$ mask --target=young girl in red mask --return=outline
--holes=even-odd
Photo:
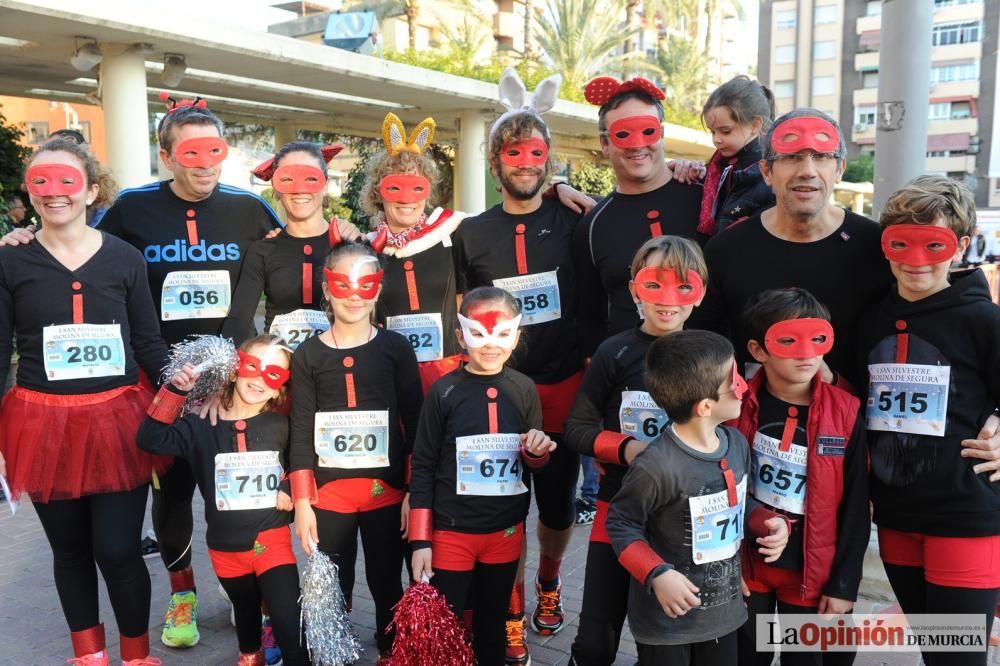
[[[473,610],[473,647],[479,666],[503,666],[505,659],[505,617],[524,537],[524,522],[531,498],[523,481],[524,465],[534,469],[544,465],[555,445],[542,430],[541,405],[535,385],[528,377],[505,366],[519,338],[520,309],[510,293],[495,287],[479,287],[466,294],[458,316],[460,326],[455,336],[470,358],[467,364],[437,381],[427,394],[414,451],[410,537],[414,579],[430,578],[460,618],[466,609]]]
[[[300,344],[292,360],[291,475],[296,531],[307,554],[317,545],[339,565],[341,587],[350,605],[359,530],[364,548],[367,580],[376,608],[376,640],[380,653],[390,650],[394,636],[385,634],[395,605],[402,596],[401,575],[408,515],[407,490],[409,461],[422,400],[416,357],[408,341],[398,333],[375,327],[371,320],[381,289],[383,271],[369,243],[347,241],[334,246],[325,263],[323,291],[326,297],[331,329]]]
[[[218,426],[194,413],[177,420],[187,392],[192,389],[199,374],[188,364],[159,393],[137,436],[138,447],[149,452],[185,458],[192,468],[205,502],[208,548],[213,567],[233,607],[240,652],[237,666],[264,666],[265,660],[261,645],[261,600],[265,601],[272,614],[272,627],[286,665],[305,665],[310,663],[300,638],[298,593],[299,583],[290,530],[292,504],[287,483],[282,481],[288,458],[288,417],[270,410],[283,396],[289,376],[290,353],[277,336],[263,335],[247,340],[238,351],[240,360],[236,375],[222,393]]]

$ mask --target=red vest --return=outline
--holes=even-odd
[[[821,381],[818,375],[814,378],[806,428],[807,440],[807,471],[804,531],[804,562],[802,599],[818,599],[828,579],[836,555],[838,514],[843,494],[843,468],[847,446],[850,442],[860,406],[859,399],[846,391]],[[759,412],[758,391],[762,389],[765,374],[762,368],[749,382],[749,389],[743,400],[741,414],[735,425],[751,444],[757,431]]]

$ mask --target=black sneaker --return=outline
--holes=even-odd
[[[576,514],[575,525],[579,526],[590,525],[594,522],[597,508],[595,504],[578,497],[575,501]]]
[[[148,559],[158,557],[160,553],[157,541],[149,536],[145,536],[140,543],[142,557]]]

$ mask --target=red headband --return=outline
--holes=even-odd
[[[764,347],[770,355],[785,359],[803,359],[826,355],[832,348],[834,341],[834,331],[829,321],[819,318],[799,318],[777,322],[768,328],[765,334]]]
[[[265,384],[273,390],[278,390],[287,382],[290,376],[290,371],[278,365],[271,365],[262,366],[262,360],[258,357],[242,351],[237,351],[239,359],[239,365],[237,371],[237,376],[245,378],[255,378],[260,377]]]
[[[274,158],[272,157],[260,164],[252,170],[252,174],[261,180],[268,181],[272,179],[275,169]],[[324,145],[320,149],[322,153],[324,161],[328,163],[332,159],[341,152],[345,147],[341,144]]]
[[[194,100],[188,99],[182,99],[178,100],[172,97],[165,91],[161,91],[158,98],[168,106],[168,114],[179,109],[189,107],[194,107],[207,110],[207,101],[198,96]]]
[[[883,232],[881,242],[884,255],[891,261],[912,266],[928,266],[950,261],[958,250],[958,239],[954,231],[945,227],[917,224],[898,224],[887,227]]]
[[[603,106],[611,100],[618,96],[631,91],[641,91],[655,100],[663,100],[665,96],[664,92],[648,79],[637,77],[621,83],[613,77],[603,76],[592,80],[585,86],[584,93],[585,99],[592,104],[598,106]]]

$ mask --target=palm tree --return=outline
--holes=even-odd
[[[675,109],[683,110],[688,113],[698,113],[709,83],[708,57],[696,42],[687,38],[669,34],[665,41],[666,49],[658,52],[656,61],[662,80],[669,105]]]
[[[531,42],[531,29],[534,22],[534,12],[532,0],[524,0],[524,23],[523,27],[524,39],[523,59],[526,61],[533,59],[534,54]]]
[[[544,20],[540,19],[538,25],[538,41],[552,63],[554,69],[563,75],[565,88],[574,91],[580,91],[589,79],[598,74],[610,71],[620,71],[623,65],[635,63],[642,69],[642,63],[631,53],[615,53],[623,42],[636,34],[637,28],[628,26],[623,31],[618,19],[624,7],[624,0],[549,0]]]
[[[421,6],[420,0],[348,0],[345,4],[344,9],[374,11],[380,24],[386,18],[405,15],[408,28],[408,45],[410,50],[416,50],[416,41],[417,21],[419,17]]]

